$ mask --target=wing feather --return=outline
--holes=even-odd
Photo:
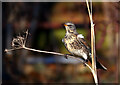
[[[81,34],[78,34],[77,36],[77,40],[84,45],[84,46],[88,51],[89,49],[89,53],[90,51],[91,53],[89,45],[87,43],[84,38],[85,37]],[[79,37],[82,35],[83,37]]]

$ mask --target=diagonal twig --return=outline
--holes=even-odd
[[[5,49],[5,52],[8,52],[21,49],[25,49],[31,51],[37,52],[50,54],[62,56],[65,56],[65,54],[60,53],[56,52],[52,52],[48,51],[38,50],[26,47],[25,44],[26,46],[26,42],[28,35],[28,31],[27,29],[25,37],[22,37],[20,34],[17,38],[13,38],[12,45],[12,49]],[[90,64],[88,64],[82,59],[71,55],[67,55],[67,57],[71,58],[76,59],[84,64],[92,71],[92,68],[88,65]],[[16,44],[17,44],[17,45],[16,46]]]

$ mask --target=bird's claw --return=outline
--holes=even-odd
[[[87,66],[85,65],[87,64],[83,63],[84,66]]]
[[[88,59],[86,59],[85,61],[87,64],[88,60]]]
[[[68,59],[68,55],[70,54],[64,54],[64,56],[67,60]]]
[[[85,66],[87,65],[85,63],[89,62],[88,61],[88,60],[87,58],[83,64]]]

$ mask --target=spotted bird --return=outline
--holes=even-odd
[[[86,61],[84,62],[88,62],[88,59],[91,63],[92,62],[91,55],[91,50],[87,43],[86,42],[83,35],[81,34],[79,34],[77,33],[75,25],[72,23],[69,22],[64,24],[66,31],[65,37],[62,39],[62,41],[64,44],[66,48],[71,54],[72,55],[81,57]],[[97,69],[101,69],[106,70],[108,69],[102,65],[102,64],[97,61],[97,58],[96,60],[96,65]]]

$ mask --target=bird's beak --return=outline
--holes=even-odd
[[[64,26],[67,26],[65,23]]]

